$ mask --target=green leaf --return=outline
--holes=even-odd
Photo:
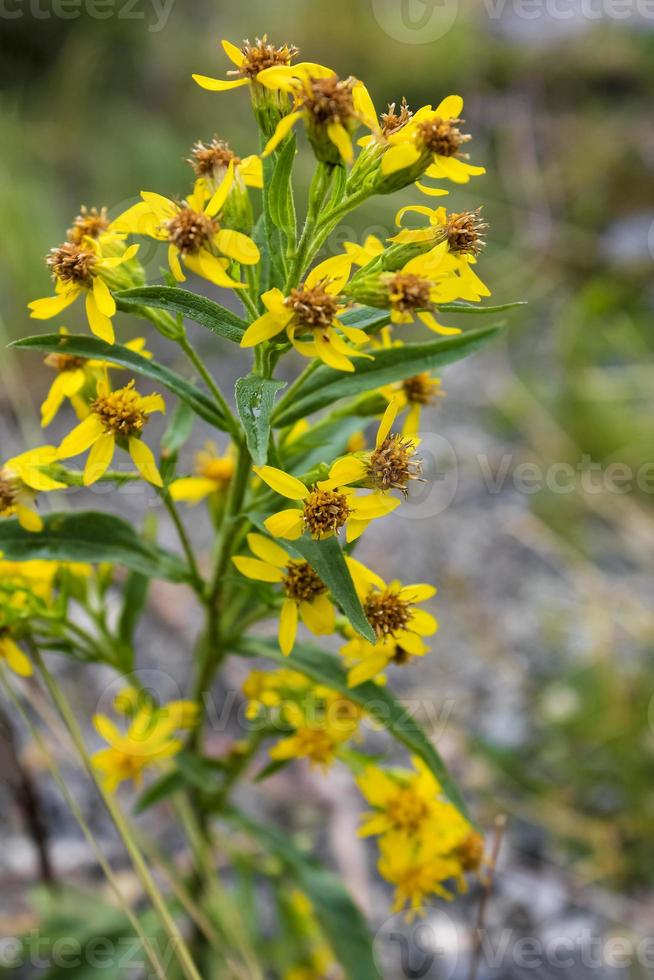
[[[223,416],[211,398],[188,381],[164,366],[118,344],[110,345],[93,336],[51,334],[32,336],[13,342],[10,346],[14,348],[37,350],[47,352],[63,353],[86,358],[99,359],[128,369],[162,385],[189,405],[196,414],[212,425],[225,430],[226,424]]]
[[[279,859],[311,901],[318,921],[344,970],[347,977],[359,980],[379,980],[380,976],[373,958],[369,929],[361,912],[351,898],[338,877],[319,863],[316,859],[296,847],[286,835],[267,825],[263,825],[231,806],[224,815],[227,820],[243,828],[265,848]]]
[[[340,545],[337,536],[318,541],[306,534],[293,542],[283,541],[288,550],[296,552],[310,564],[330,591],[333,598],[356,631],[368,641],[375,643],[375,635],[364,613]]]
[[[236,380],[235,395],[238,412],[246,434],[247,445],[255,465],[265,465],[267,458],[272,414],[276,393],[286,386],[286,382],[262,378],[253,374]]]
[[[344,323],[350,326],[354,326],[370,332],[380,329],[390,322],[390,312],[388,311],[366,306],[361,306],[354,310],[350,311],[339,317]]]
[[[285,233],[288,237],[293,238],[296,233],[296,217],[291,184],[291,177],[296,151],[296,143],[295,138],[290,138],[275,157],[275,167],[268,191],[268,202],[271,218],[276,227]]]
[[[175,314],[179,314],[192,320],[216,334],[239,344],[246,325],[243,320],[230,310],[207,298],[178,287],[162,286],[145,286],[117,292],[114,295],[120,309],[129,310],[135,307],[146,306],[162,309]]]
[[[138,798],[134,806],[134,813],[141,814],[157,803],[184,788],[188,785],[186,780],[181,772],[177,768],[165,773],[149,786]]]
[[[500,313],[520,306],[527,305],[526,301],[518,301],[492,306],[481,306],[477,304],[471,304],[459,301],[442,304],[438,304],[438,311],[442,313],[463,314],[475,314],[480,315]]]
[[[37,533],[28,532],[21,528],[16,519],[0,522],[0,551],[7,560],[18,561],[37,559],[71,562],[120,564],[147,577],[164,579],[175,582],[187,581],[190,577],[189,569],[177,556],[140,538],[131,524],[111,514],[89,511],[72,513],[55,513],[44,516],[44,529]]]
[[[384,726],[390,734],[413,754],[419,756],[436,776],[449,800],[467,817],[466,804],[456,782],[449,773],[445,764],[410,710],[395,699],[388,689],[369,681],[352,688],[347,686],[347,673],[337,657],[311,644],[296,644],[290,657],[284,657],[275,641],[247,637],[239,641],[237,653],[248,656],[263,656],[289,668],[298,670],[319,684],[323,684],[337,691],[361,707]]]
[[[273,425],[277,427],[286,426],[340,399],[356,395],[415,375],[425,371],[432,371],[467,356],[486,344],[500,332],[501,326],[496,325],[466,332],[458,335],[418,344],[413,344],[376,351],[373,360],[359,360],[353,373],[340,372],[322,365],[309,376],[305,384],[293,393],[293,399],[282,398],[273,414]]]

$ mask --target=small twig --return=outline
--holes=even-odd
[[[486,914],[492,890],[497,863],[506,825],[507,819],[505,815],[501,815],[496,818],[494,839],[493,846],[486,873],[482,880],[483,891],[480,900],[474,934],[473,947],[469,972],[466,980],[476,980],[481,962]]]

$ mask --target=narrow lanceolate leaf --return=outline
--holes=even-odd
[[[344,314],[339,319],[349,326],[354,326],[369,332],[374,332],[387,325],[390,321],[390,312],[388,311],[366,306],[361,306]]]
[[[188,404],[197,415],[214,426],[226,430],[226,424],[222,414],[209,396],[185,379],[164,366],[118,344],[110,345],[94,337],[83,335],[69,335],[51,334],[32,336],[16,341],[11,346],[15,348],[36,350],[46,352],[64,353],[85,358],[99,359],[127,369],[132,372],[148,378],[167,389]]]
[[[312,539],[309,535],[305,534],[298,540],[283,543],[291,551],[295,551],[308,562],[331,592],[332,597],[357,632],[371,642],[375,642],[375,635],[364,613],[337,537],[333,536],[320,541]]]
[[[354,373],[340,372],[322,365],[309,376],[305,384],[293,393],[293,399],[282,398],[273,414],[273,424],[277,427],[286,426],[342,398],[350,397],[418,374],[425,371],[432,371],[467,356],[486,344],[500,332],[501,324],[423,343],[406,345],[400,348],[390,348],[374,352],[374,360],[357,360]]]
[[[284,657],[275,641],[247,637],[239,641],[237,653],[248,656],[262,656],[303,673],[317,683],[325,685],[337,691],[358,705],[385,727],[391,735],[413,754],[421,758],[438,779],[446,796],[464,815],[468,816],[465,802],[456,782],[449,772],[440,755],[414,717],[411,705],[406,706],[397,701],[387,688],[369,681],[352,688],[347,687],[347,674],[337,657],[311,644],[296,644],[290,657]]]
[[[122,291],[115,293],[115,298],[120,309],[129,310],[135,307],[146,306],[181,315],[201,325],[214,333],[239,344],[246,325],[236,314],[212,300],[179,287],[161,286],[145,286]]]
[[[275,167],[268,191],[268,201],[271,218],[274,224],[290,238],[294,237],[296,233],[296,217],[291,182],[291,175],[296,152],[296,143],[295,138],[290,138],[275,158]]]
[[[21,528],[15,518],[0,522],[0,551],[5,559],[12,561],[24,561],[34,559],[71,562],[119,564],[148,577],[185,582],[190,576],[188,568],[177,556],[141,538],[129,523],[113,515],[90,511],[72,513],[53,513],[44,517],[44,529],[37,533],[28,532]]]
[[[251,374],[237,380],[235,386],[235,396],[238,412],[245,431],[248,449],[256,466],[266,465],[272,414],[276,393],[286,386],[285,382],[262,378],[256,375]]]
[[[526,301],[518,301],[492,306],[484,306],[463,302],[456,301],[451,303],[439,304],[437,309],[440,313],[463,314],[475,314],[480,315],[495,314],[509,310],[520,306],[527,305]]]
[[[364,917],[336,875],[321,865],[315,858],[296,847],[286,835],[271,827],[260,823],[235,808],[229,807],[224,815],[226,820],[240,827],[256,840],[268,852],[276,856],[294,880],[310,899],[317,918],[348,978],[359,980],[379,980],[380,976],[374,961],[369,930]]]

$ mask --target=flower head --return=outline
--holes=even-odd
[[[354,371],[351,357],[370,357],[358,351],[351,344],[365,344],[370,339],[363,330],[345,324],[340,317],[350,303],[340,293],[350,274],[351,261],[347,255],[339,255],[323,261],[310,272],[303,283],[285,297],[280,289],[274,288],[263,294],[262,299],[267,311],[247,328],[241,341],[241,346],[250,347],[275,337],[284,331],[288,339],[299,353],[308,357],[318,357],[327,365],[337,370]]]
[[[21,676],[29,676],[32,672],[31,663],[19,645],[23,633],[29,631],[29,623],[39,612],[46,609],[52,598],[53,581],[59,567],[57,562],[35,560],[23,562],[0,561],[0,660],[5,662],[13,672]]]
[[[42,468],[53,464],[57,458],[57,450],[50,446],[43,446],[11,458],[0,466],[0,518],[16,517],[24,529],[33,532],[40,532],[44,523],[34,507],[34,501],[38,493],[65,488],[66,485],[43,473]]]
[[[290,654],[294,646],[299,616],[304,625],[315,635],[332,634],[335,627],[335,609],[328,595],[328,589],[308,562],[292,558],[283,548],[262,535],[251,532],[247,537],[248,544],[255,557],[236,556],[231,559],[242,574],[252,580],[280,584],[285,597],[281,607],[278,637],[281,651],[286,655]]]
[[[257,38],[253,44],[245,40],[241,48],[226,40],[220,41],[227,56],[236,67],[226,73],[234,77],[230,79],[218,79],[194,73],[193,78],[201,87],[211,91],[225,91],[249,85],[259,84],[271,89],[284,87],[291,74],[291,65],[298,52],[298,48],[291,44],[277,46],[268,41],[266,34],[262,39]],[[271,69],[276,69],[279,73],[279,85],[276,85]],[[303,71],[304,65],[298,64],[293,67],[293,71]],[[269,71],[267,76],[261,73]]]
[[[327,480],[308,486],[297,478],[279,469],[269,466],[255,467],[256,474],[277,493],[289,499],[297,501],[301,506],[283,510],[268,517],[264,523],[268,531],[275,537],[296,540],[306,531],[315,539],[322,539],[338,533],[342,527],[346,527],[346,541],[352,541],[358,538],[372,520],[387,515],[399,505],[398,500],[377,492],[359,496],[347,483],[356,481],[357,477],[335,481],[333,473],[337,463],[330,469]]]
[[[204,449],[196,454],[195,461],[195,474],[191,476],[178,478],[171,483],[169,488],[172,499],[193,505],[210,496],[223,496],[230,484],[234,473],[235,463],[231,445],[225,454],[221,455],[214,443],[209,442]]]
[[[144,479],[157,486],[163,485],[152,451],[140,438],[152,412],[166,412],[163,398],[157,394],[142,396],[135,390],[133,381],[123,388],[112,391],[105,378],[97,382],[97,396],[91,405],[89,415],[65,437],[57,451],[57,458],[64,459],[78,455],[90,449],[83,475],[83,483],[88,486],[100,479],[109,466],[114,454],[117,439],[125,442],[133,462]]]
[[[232,278],[226,270],[231,261],[247,265],[257,264],[260,257],[259,249],[248,236],[236,230],[221,227],[219,218],[234,181],[234,160],[228,164],[224,177],[212,195],[204,179],[197,180],[193,191],[184,202],[178,203],[155,193],[141,192],[142,202],[133,206],[117,219],[115,225],[125,232],[145,235],[159,241],[168,243],[168,260],[173,275],[178,282],[186,281],[180,262],[180,258],[188,269],[218,286],[228,288],[244,288],[244,284]]]
[[[113,251],[102,234],[80,236],[73,232],[71,239],[51,250],[46,259],[55,283],[55,296],[35,300],[28,304],[32,317],[38,319],[49,319],[58,315],[75,301],[81,294],[85,294],[86,312],[90,328],[96,336],[110,344],[114,344],[115,336],[111,319],[116,311],[116,304],[109,288],[125,288],[134,284],[130,273],[119,270],[134,257],[140,246],[134,245],[124,248],[120,242],[120,254],[108,254]]]

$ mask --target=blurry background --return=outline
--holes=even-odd
[[[511,941],[480,977],[646,977],[653,966],[634,954],[630,967],[612,957],[611,938],[651,936],[654,919],[654,753],[652,565],[654,557],[653,497],[652,252],[654,245],[654,11],[643,2],[394,0],[250,0],[243,2],[117,0],[101,20],[92,3],[69,4],[66,20],[45,2],[12,0],[0,16],[0,457],[39,437],[36,409],[51,378],[36,355],[8,355],[4,341],[59,326],[28,321],[25,304],[50,290],[43,255],[60,241],[81,203],[123,210],[144,188],[179,197],[189,188],[188,149],[197,138],[225,137],[243,156],[255,149],[246,93],[205,93],[191,82],[191,71],[222,76],[227,65],[218,41],[262,35],[299,45],[303,57],[364,78],[380,111],[404,95],[414,108],[455,91],[463,95],[472,162],[485,164],[488,174],[452,191],[446,205],[454,211],[483,204],[490,240],[479,267],[497,302],[526,299],[529,305],[509,314],[505,340],[444,373],[445,401],[424,415],[424,446],[433,482],[361,549],[383,575],[438,582],[440,631],[430,657],[391,678],[405,697],[429,692],[420,712],[491,834],[497,814],[509,815],[487,924]],[[309,843],[327,811],[333,857],[378,929],[388,916],[388,900],[367,853],[353,836],[360,800],[342,773],[323,780],[296,766],[260,788],[275,818]],[[29,888],[39,879],[11,787],[15,765],[6,735],[3,754],[0,908],[11,936],[34,920]],[[198,622],[186,599],[162,584],[153,593],[151,620],[142,637],[142,659],[185,684],[184,658]],[[53,864],[69,881],[87,882],[92,861],[48,781],[42,789]],[[391,234],[396,207],[426,201],[411,189],[395,199],[373,199],[329,244]],[[570,937],[576,951],[565,966],[550,963],[525,971],[512,953],[517,938]],[[243,369],[239,353],[199,330],[194,337],[226,388]],[[475,919],[479,894],[446,909],[463,933]],[[79,687],[80,711],[93,712],[99,691],[88,676]],[[391,947],[381,951],[388,977],[404,976]],[[120,508],[141,520],[145,500],[126,496]],[[143,332],[142,324],[121,318],[121,340]],[[306,187],[311,159],[305,146],[297,170]],[[154,278],[164,257],[143,245]],[[46,438],[54,442],[71,422],[63,416]],[[63,320],[71,330],[82,325],[79,309]],[[443,964],[429,976],[465,976]],[[594,940],[595,965],[579,950]],[[88,813],[101,827],[102,817],[89,797]],[[199,542],[205,529],[198,511],[193,526]],[[22,763],[39,772],[27,746]],[[229,679],[238,686],[244,673],[240,663]]]

